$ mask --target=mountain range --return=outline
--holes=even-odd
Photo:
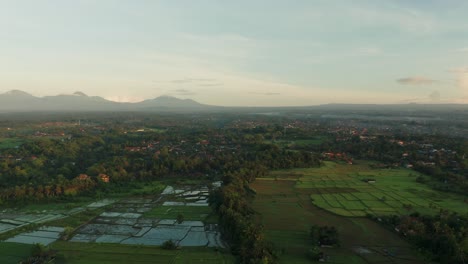
[[[0,112],[21,112],[44,111],[134,111],[148,111],[165,110],[170,111],[181,110],[190,111],[195,110],[212,109],[214,106],[204,105],[190,99],[181,99],[169,96],[162,96],[136,103],[121,103],[107,100],[98,96],[89,96],[81,92],[76,92],[72,94],[64,94],[52,96],[37,97],[23,91],[17,90],[12,90],[0,95]]]
[[[417,104],[413,103],[405,104],[389,104],[385,105],[369,104],[328,104],[312,106],[280,107],[231,107],[215,106],[202,104],[190,99],[181,99],[170,96],[162,96],[136,103],[127,103],[110,101],[98,96],[89,96],[81,92],[76,92],[72,94],[64,94],[53,96],[36,97],[26,92],[18,90],[12,90],[0,95],[0,113],[27,112],[113,112],[134,111],[157,112],[226,112],[233,111],[238,112],[261,113],[276,113],[276,111],[286,112],[297,111],[308,111],[313,110],[321,112],[340,111],[350,111],[350,113],[358,113],[362,111],[397,111],[401,113],[419,111],[468,111],[468,104]]]

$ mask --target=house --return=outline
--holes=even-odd
[[[110,179],[110,176],[101,173],[101,174],[98,175],[98,177],[101,181],[105,183],[109,183]]]
[[[80,180],[84,181],[82,180],[87,180],[91,178],[86,174],[80,174],[80,175],[76,177],[76,179]]]

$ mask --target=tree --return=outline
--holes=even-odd
[[[180,224],[184,221],[184,216],[183,215],[179,213],[177,216],[177,223]]]
[[[331,246],[339,244],[338,233],[337,229],[335,227],[331,226],[319,226],[315,225],[311,227],[310,231],[310,235],[315,245],[326,245]]]
[[[163,249],[169,250],[173,250],[177,249],[177,246],[175,242],[171,240],[168,240],[164,242],[161,247]]]
[[[307,254],[309,258],[313,261],[319,261],[322,257],[323,259],[323,253],[318,246],[313,246],[312,248],[308,250]]]

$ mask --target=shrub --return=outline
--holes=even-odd
[[[177,249],[177,246],[175,242],[171,240],[168,240],[163,243],[161,247],[162,249],[171,250]]]

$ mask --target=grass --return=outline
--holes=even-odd
[[[46,211],[53,211],[54,213],[61,212],[65,212],[70,210],[74,208],[86,206],[87,205],[96,200],[94,199],[82,199],[78,201],[51,202],[45,203],[31,203],[24,206],[20,208],[20,212],[32,213]]]
[[[18,146],[19,146],[24,143],[24,141],[20,139],[12,138],[1,138],[0,141],[0,149],[7,149],[14,148]]]
[[[88,222],[105,211],[105,209],[103,208],[99,208],[97,209],[87,209],[82,212],[78,213],[62,219],[54,220],[50,222],[46,224],[50,226],[65,227],[69,227],[76,228],[82,225],[83,224]]]
[[[163,191],[166,186],[165,182],[159,181],[139,182],[140,181],[127,183],[127,185],[123,186],[115,184],[110,186],[110,190],[102,195],[108,198],[112,198],[116,199],[130,196],[147,195],[158,195]]]
[[[144,214],[144,217],[147,217],[163,219],[176,219],[179,214],[183,215],[184,220],[195,221],[203,221],[207,220],[212,222],[216,220],[215,214],[213,217],[213,212],[210,207],[192,206],[159,206],[154,208],[150,211]]]
[[[463,214],[468,213],[468,207],[464,201],[465,197],[460,195],[443,193],[433,190],[428,186],[416,182],[416,178],[421,174],[407,169],[371,169],[371,162],[363,161],[356,165],[341,164],[332,162],[325,162],[325,165],[319,168],[303,169],[294,169],[293,173],[300,176],[297,181],[295,187],[309,192],[313,203],[319,207],[343,216],[361,216],[369,213],[377,215],[398,214],[406,214],[417,211],[427,213],[438,213],[441,208],[448,209]],[[291,170],[274,172],[276,177],[281,174],[290,175]],[[375,183],[366,183],[364,179],[375,179]]]
[[[16,243],[12,243],[0,242],[0,263],[5,264],[14,263],[18,263],[23,260],[27,259],[31,254],[33,246],[33,245],[24,244]]]
[[[265,236],[267,240],[273,242],[280,253],[279,263],[311,263],[307,256],[308,250],[313,246],[309,238],[309,230],[312,225],[328,225],[334,226],[338,229],[341,246],[336,248],[325,248],[321,249],[330,257],[330,263],[401,263],[405,264],[416,263],[430,263],[419,257],[418,253],[413,251],[412,247],[394,233],[365,217],[366,213],[379,213],[390,209],[378,198],[382,197],[382,191],[378,188],[376,195],[363,192],[362,198],[370,199],[371,206],[375,206],[375,211],[369,210],[367,205],[355,194],[365,190],[374,190],[369,185],[358,180],[356,186],[352,183],[352,179],[343,176],[335,171],[331,174],[330,169],[336,169],[335,164],[326,163],[323,168],[309,169],[324,173],[312,173],[307,169],[296,169],[272,172],[268,177],[258,179],[250,185],[257,193],[252,206],[259,213],[258,220],[265,226]],[[391,248],[398,248],[398,254],[394,257],[390,258],[380,251],[370,250],[377,245],[382,249]],[[354,250],[358,245],[372,251],[372,254],[360,254]],[[313,180],[318,187],[312,187]],[[356,171],[350,171],[357,177]],[[389,198],[387,200],[396,201],[395,199]],[[321,183],[326,180],[326,184]]]
[[[133,263],[173,263],[177,264],[188,263],[226,263],[234,263],[234,259],[231,255],[209,248],[199,247],[183,248],[179,250],[166,250],[156,247],[133,245],[82,243],[76,243],[59,241],[52,244],[50,247],[58,252],[56,263],[87,264],[98,264]]]
[[[144,185],[139,188],[134,188],[136,189],[131,190],[131,194],[134,195],[152,195],[159,194],[163,191],[166,186],[159,181],[152,181],[154,182],[149,182],[144,184]]]

